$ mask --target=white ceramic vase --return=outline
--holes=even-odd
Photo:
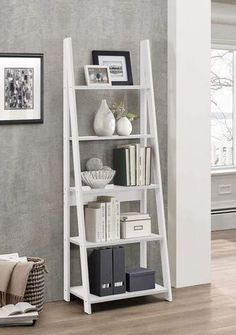
[[[93,125],[94,129],[94,132],[99,136],[112,136],[115,130],[115,119],[110,109],[109,108],[105,99],[103,99],[99,108],[95,116]]]
[[[127,117],[121,117],[117,122],[116,129],[117,133],[121,136],[127,136],[131,134],[132,130],[132,125],[130,121]]]

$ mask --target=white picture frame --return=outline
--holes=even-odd
[[[86,84],[89,86],[94,86],[105,87],[113,85],[111,83],[110,71],[108,66],[94,65],[86,65],[85,64],[84,69]]]

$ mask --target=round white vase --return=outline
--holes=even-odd
[[[132,130],[132,125],[130,121],[127,117],[121,117],[117,122],[116,128],[117,132],[120,136],[127,136],[131,134]]]
[[[110,109],[109,108],[105,99],[103,99],[99,108],[95,116],[93,125],[94,129],[94,132],[99,136],[112,136],[115,130],[115,119]]]

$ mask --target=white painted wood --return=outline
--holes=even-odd
[[[154,289],[140,291],[132,292],[128,292],[121,294],[112,295],[100,297],[92,294],[89,295],[89,300],[92,304],[105,302],[130,298],[159,294],[162,294],[167,292],[166,288],[160,285],[156,284]],[[83,300],[84,298],[84,290],[83,286],[74,286],[76,287],[71,287],[71,293],[76,296]]]
[[[78,131],[77,112],[75,92],[74,85],[74,68],[73,63],[72,42],[71,38],[65,38],[65,51],[68,56],[68,77],[69,99],[70,119],[72,140],[73,158],[74,173],[75,183],[75,192],[76,204],[78,223],[78,229],[81,242],[80,249],[81,272],[82,276],[82,282],[84,289],[84,299],[86,302],[86,307],[87,311],[91,313],[91,309],[89,307],[89,302],[88,298],[90,290],[89,288],[88,265],[87,254],[87,250],[84,244],[85,239],[86,241],[84,219],[83,206],[83,202],[81,176],[80,155],[79,146],[79,142],[75,139],[79,137]]]
[[[64,154],[64,159],[69,160],[69,142],[72,141],[73,163],[74,167],[75,187],[69,187],[65,195],[66,204],[64,208],[65,214],[64,219],[66,241],[80,247],[80,256],[82,276],[82,286],[79,286],[70,288],[70,292],[84,301],[84,312],[91,315],[91,304],[95,303],[148,295],[163,293],[167,300],[172,300],[169,271],[163,201],[157,132],[151,64],[149,41],[142,41],[140,45],[141,59],[141,68],[140,73],[141,85],[129,86],[97,87],[96,89],[132,90],[136,89],[140,90],[140,130],[141,134],[126,136],[119,136],[115,135],[110,137],[84,136],[79,137],[75,91],[78,90],[95,89],[95,87],[75,86],[74,81],[74,75],[72,49],[72,42],[70,37],[64,40],[65,65],[64,64],[68,98],[69,110],[69,114],[68,112],[66,95],[64,95],[64,119],[65,123],[64,130],[66,144]],[[89,286],[87,249],[105,246],[120,245],[140,243],[140,265],[147,268],[147,242],[151,241],[160,241],[164,287],[156,284],[155,289],[135,292],[127,292],[123,294],[104,297],[97,297],[89,293]],[[82,186],[81,177],[79,142],[82,141],[109,140],[107,139],[139,139],[142,145],[147,145],[147,139],[151,139],[154,153],[154,160],[155,162],[153,171],[155,183],[150,185],[125,187],[113,185],[108,185],[103,189],[91,189],[86,186]],[[95,243],[86,241],[84,219],[84,210],[83,205],[90,201],[94,201],[98,195],[105,194],[114,195],[121,201],[140,201],[140,210],[147,213],[147,190],[155,190],[158,217],[159,229],[160,235],[156,234],[152,234],[144,237],[128,239],[121,239],[117,241]],[[78,236],[68,238],[70,223],[69,224],[68,210],[69,206],[76,206],[78,221]],[[69,252],[69,244],[65,243],[65,288],[70,281],[69,274],[70,267],[68,258]],[[69,169],[66,162],[65,167],[64,182],[66,186],[69,184]],[[151,134],[148,133],[147,121],[149,117],[151,127]],[[71,137],[69,137],[69,127],[71,127]],[[68,113],[70,116],[70,126],[68,120]],[[64,298],[68,299],[68,291]]]
[[[113,135],[111,136],[78,136],[80,137],[76,140],[83,141],[102,141],[119,140],[131,140],[145,138],[151,138],[151,135],[149,134],[132,134],[128,136]],[[70,137],[70,140],[72,140],[72,137]]]
[[[115,195],[118,200],[122,202],[131,201],[141,201],[142,197],[142,191],[145,190],[159,189],[159,186],[155,184],[150,184],[152,185],[136,186],[132,186],[126,187],[114,185],[114,187],[112,188],[108,188],[102,189],[102,194],[105,195]],[[97,189],[87,189],[86,187],[82,187],[83,195],[83,200],[84,204],[85,204],[90,201],[95,201],[97,196],[101,194],[101,190]],[[70,191],[70,206],[75,206],[76,204],[75,192],[75,188],[71,186]]]
[[[151,142],[153,155],[152,157],[153,166],[152,168],[154,172],[153,176],[154,180],[154,184],[158,182],[159,188],[155,190],[155,194],[157,214],[159,232],[162,237],[161,248],[161,256],[163,279],[164,286],[167,290],[166,299],[172,302],[172,297],[170,277],[169,262],[167,244],[166,229],[165,222],[164,203],[163,198],[162,183],[160,161],[157,127],[155,104],[153,85],[152,69],[151,62],[150,47],[149,42],[150,41],[146,40],[141,42],[141,47],[143,50],[143,55],[144,59],[146,59],[144,76],[145,74],[145,81],[150,84],[148,85],[151,89],[147,92],[147,101],[149,121],[150,132],[152,136]]]
[[[140,131],[144,136],[141,140],[140,142],[142,146],[146,146],[147,144],[147,136],[146,138],[147,130],[147,91],[141,91],[140,94]],[[144,68],[146,61],[144,51],[141,43],[140,45],[140,85],[143,87],[148,87],[148,83],[145,81],[145,77]],[[147,251],[147,243],[148,242],[144,241],[140,243],[140,266],[146,268],[147,268],[148,264]],[[147,211],[147,191],[146,189],[141,192],[142,196],[140,204],[140,208],[141,212],[146,213]]]
[[[106,86],[94,86],[80,85],[76,85],[75,88],[75,90],[141,90],[148,89],[144,87],[142,87],[139,85],[124,85]]]
[[[210,32],[211,0],[169,0],[168,5],[168,131],[168,236],[172,275],[172,284],[177,287],[191,286],[210,282],[211,235],[210,198],[210,158],[211,154],[210,145],[210,58],[211,36]]]
[[[121,245],[138,243],[142,243],[154,241],[159,241],[163,238],[160,235],[156,234],[151,234],[148,236],[136,238],[122,239],[120,239],[116,241],[96,242],[90,242],[86,241],[85,244],[86,248],[93,248],[109,246]],[[70,243],[80,246],[80,240],[78,236],[74,236],[76,237],[70,237]]]
[[[211,229],[212,231],[227,230],[232,229],[236,229],[236,213],[234,212],[231,213],[219,214],[212,215],[211,218]]]
[[[214,24],[232,25],[236,25],[236,6],[232,4],[212,2],[211,18],[211,22]]]
[[[234,208],[235,207],[236,209],[236,201],[235,196],[234,194],[234,199],[224,200],[220,199],[222,200],[212,201],[211,206],[211,208],[212,210],[217,209]]]
[[[63,173],[64,177],[63,180],[64,196],[63,200],[64,230],[64,301],[70,301],[70,244],[69,240],[70,236],[70,159],[69,128],[70,124],[69,115],[68,95],[67,74],[67,67],[68,65],[66,52],[65,47],[65,42],[63,42],[64,47],[63,50]]]
[[[226,168],[222,169],[212,169],[211,171],[211,175],[212,177],[216,176],[225,175],[232,175],[236,174],[236,168]]]

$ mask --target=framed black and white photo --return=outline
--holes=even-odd
[[[94,50],[93,52],[92,50],[93,63],[96,64],[103,66],[109,66],[110,74],[112,85],[133,85],[132,72],[131,68],[130,53],[127,51],[106,51]]]
[[[111,86],[111,81],[110,77],[109,68],[108,66],[92,65],[85,65],[84,67],[86,83],[87,85],[104,86]]]
[[[4,54],[0,54],[0,124],[39,123],[43,123],[43,54]]]

